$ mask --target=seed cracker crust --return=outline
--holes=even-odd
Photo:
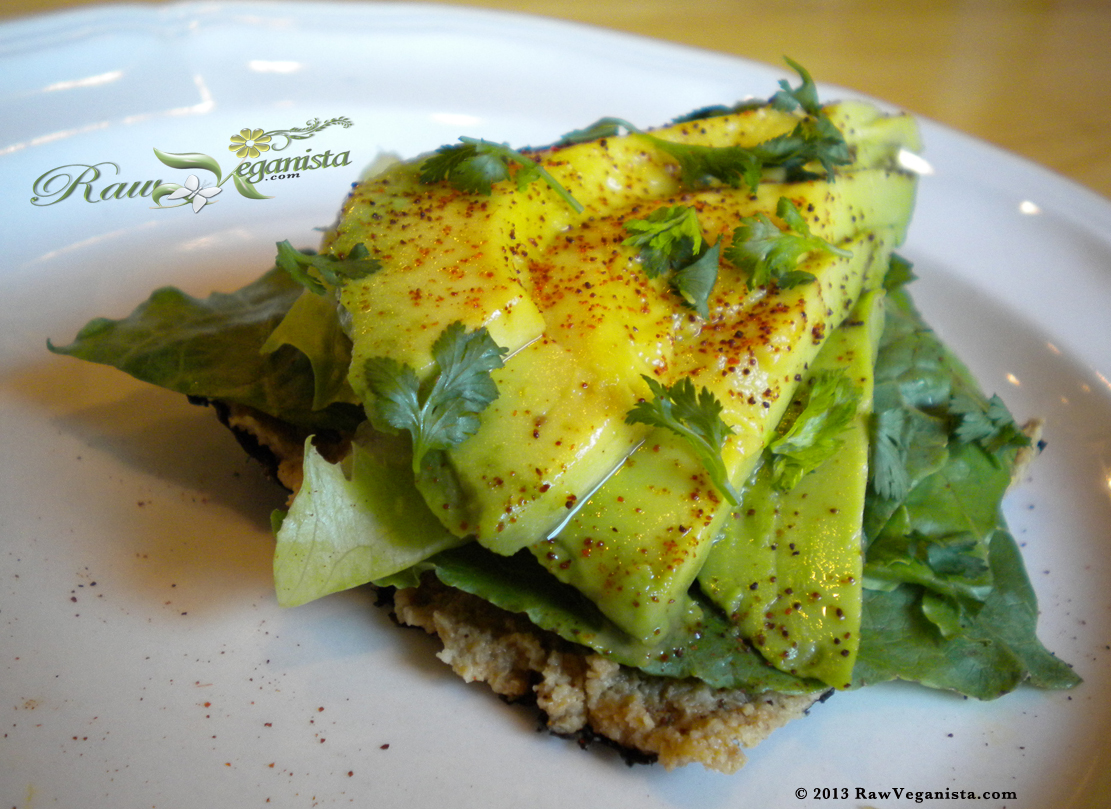
[[[734,773],[745,764],[745,753],[787,722],[803,717],[822,694],[790,695],[774,692],[752,695],[740,689],[716,689],[697,679],[678,680],[655,676],[619,664],[534,626],[523,616],[506,611],[427,576],[418,587],[395,591],[392,606],[398,622],[436,635],[444,646],[437,656],[466,682],[484,682],[496,693],[510,700],[535,700],[551,732],[585,741],[600,739],[623,751],[627,761],[656,761],[668,770],[694,763],[725,773]],[[250,452],[264,462],[279,482],[294,493],[300,486],[304,433],[246,407],[214,403],[222,420]],[[1042,421],[1034,419],[1023,426],[1032,446],[1017,457],[1011,482],[1017,482],[1041,448]],[[338,458],[346,450],[346,441],[329,440],[321,451]]]
[[[444,649],[436,655],[466,682],[484,682],[495,692],[509,699],[533,699],[545,716],[548,729],[559,735],[585,739],[599,736],[622,748],[640,752],[669,770],[695,762],[724,773],[734,773],[745,764],[745,749],[754,747],[776,729],[803,716],[820,695],[749,694],[739,689],[716,689],[696,679],[679,680],[644,674],[534,627],[526,618],[494,607],[483,600],[426,578],[419,587],[399,590],[394,594],[394,612],[399,622],[438,636]]]

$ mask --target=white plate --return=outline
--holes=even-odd
[[[899,684],[837,696],[768,740],[737,776],[636,767],[535,731],[533,715],[453,678],[422,634],[396,631],[364,592],[347,593],[289,612],[276,608],[270,584],[268,511],[280,501],[208,413],[114,372],[45,353],[47,337],[65,342],[92,315],[121,316],[158,284],[176,283],[195,295],[234,289],[268,266],[276,240],[312,245],[358,171],[384,149],[410,154],[471,134],[518,143],[542,143],[608,113],[651,125],[697,106],[771,94],[786,70],[556,22],[426,6],[215,3],[149,8],[109,7],[0,25],[0,185],[5,260],[0,275],[0,414],[3,478],[0,487],[0,806],[222,807],[275,806],[654,807],[906,806],[913,797],[866,797],[886,789],[1013,792],[1015,796],[973,805],[1033,809],[1106,805],[1111,784],[1111,618],[1109,614],[1111,486],[1111,208],[1106,201],[1032,165],[925,122],[932,176],[925,177],[907,254],[917,263],[920,305],[991,390],[1001,391],[1019,414],[1047,417],[1049,448],[1007,508],[1043,607],[1040,636],[1087,679],[1069,694],[1025,690],[986,705]],[[288,154],[349,154],[350,163],[259,184],[273,199],[245,199],[229,183],[205,210],[153,210],[145,199],[53,199],[35,183],[58,167],[102,165],[93,195],[115,181],[182,180],[188,172],[165,167],[152,152],[204,152],[231,167],[230,136],[244,128],[285,129],[339,116],[350,118],[293,145]],[[814,788],[848,789],[848,800],[814,800]],[[958,797],[925,805],[961,807]]]

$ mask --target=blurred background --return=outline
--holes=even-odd
[[[441,5],[464,5],[554,17],[731,54],[779,65],[788,53],[824,82],[850,87],[925,116],[1033,160],[1111,199],[1111,0],[762,0],[469,0],[460,3],[449,0]],[[4,0],[0,5],[0,23],[19,17],[99,5],[98,0]]]

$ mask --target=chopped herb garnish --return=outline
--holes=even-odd
[[[833,180],[835,167],[852,163],[852,154],[842,134],[824,112],[818,99],[816,86],[807,71],[787,57],[786,62],[801,76],[802,83],[794,89],[785,81],[780,82],[781,89],[767,101],[745,101],[731,107],[715,106],[702,108],[676,119],[674,123],[701,120],[765,106],[789,112],[798,109],[805,116],[792,131],[769,139],[753,147],[682,144],[666,140],[643,130],[622,118],[604,117],[588,127],[568,133],[559,141],[559,145],[568,145],[632,133],[644,139],[673,158],[679,165],[683,184],[689,187],[700,187],[716,181],[734,187],[757,188],[765,169],[780,168],[788,181],[809,179],[820,176],[806,170],[805,165],[816,162],[821,164],[828,179]]]
[[[376,272],[382,268],[380,262],[370,256],[364,244],[356,244],[345,257],[341,258],[336,256],[298,251],[287,240],[277,244],[276,266],[284,270],[295,280],[317,295],[324,295],[328,289],[320,279],[333,288],[341,286],[348,280],[358,280]],[[311,268],[317,275],[309,272]]]
[[[572,131],[565,134],[557,141],[556,146],[568,146],[616,136],[620,136],[639,131],[637,127],[622,119],[614,117],[605,117],[584,128]]]
[[[421,164],[420,180],[424,183],[433,183],[446,180],[454,187],[466,193],[490,195],[494,183],[510,179],[515,180],[519,191],[539,178],[543,180],[577,213],[585,209],[547,170],[530,158],[506,144],[499,144],[480,139],[460,137],[461,143],[443,146]],[[511,171],[510,164],[517,164],[517,171]]]
[[[788,180],[806,179],[816,176],[804,168],[813,161],[821,164],[828,179],[833,180],[835,166],[849,164],[852,159],[851,152],[842,134],[824,112],[818,99],[817,88],[807,71],[788,57],[787,62],[800,76],[803,82],[795,89],[785,81],[780,82],[781,89],[769,100],[768,105],[786,111],[800,109],[805,116],[791,132],[770,139],[750,148],[735,146],[713,147],[671,143],[646,133],[640,133],[679,162],[684,184],[696,187],[714,179],[737,188],[743,183],[754,190],[766,168],[782,168]],[[722,113],[716,108],[708,111],[695,111],[694,118],[709,117]],[[752,104],[736,106],[735,110],[751,108]]]
[[[905,411],[893,408],[881,410],[873,414],[870,424],[869,459],[872,487],[877,495],[885,500],[902,501],[909,491],[910,481],[906,466],[908,446],[904,435],[907,421]]]
[[[718,245],[703,249],[703,235],[696,211],[689,206],[678,205],[656,209],[645,218],[627,220],[624,227],[632,234],[623,241],[624,245],[638,249],[638,258],[649,277],[668,276],[672,286],[701,317],[709,318],[708,299],[717,278],[720,251]]]
[[[808,474],[833,455],[844,444],[843,433],[851,424],[859,408],[862,392],[842,370],[824,371],[815,375],[805,403],[787,427],[769,442],[767,449],[771,457],[773,478],[777,488],[783,491],[790,491]]]
[[[709,319],[709,298],[717,279],[720,260],[720,242],[704,249],[695,260],[674,272],[671,277],[671,285],[691,308],[703,319]]]
[[[781,89],[770,99],[769,104],[774,108],[787,111],[801,108],[806,114],[817,117],[823,114],[822,108],[818,98],[817,87],[808,71],[789,57],[784,57],[784,61],[798,74],[803,83],[793,89],[785,79],[779,82]]]
[[[811,273],[798,270],[797,265],[806,254],[816,251],[822,251],[841,256],[850,256],[849,252],[811,234],[809,226],[792,201],[783,196],[778,201],[776,214],[787,226],[783,231],[763,213],[741,219],[742,224],[734,230],[731,244],[725,249],[725,258],[748,275],[748,285],[750,289],[764,286],[774,280],[779,289],[788,288],[816,280]]]
[[[851,162],[851,152],[842,134],[827,116],[819,100],[816,86],[807,70],[788,57],[784,57],[789,66],[800,75],[801,84],[793,89],[785,79],[779,82],[781,89],[768,102],[773,108],[789,111],[800,108],[809,118],[798,125],[791,137],[801,137],[807,145],[799,150],[794,159],[804,158],[798,167],[812,159],[821,163],[828,176],[832,179],[834,166]]]
[[[448,326],[432,346],[432,353],[436,363],[436,371],[422,383],[413,369],[389,357],[376,357],[366,361],[365,372],[369,387],[375,397],[373,419],[376,427],[383,430],[407,430],[413,439],[413,472],[419,472],[424,456],[430,451],[450,449],[475,434],[479,426],[479,415],[499,394],[490,372],[501,367],[506,349],[496,344],[484,327],[467,334],[462,323],[456,322]]]
[[[959,418],[954,435],[961,442],[975,442],[993,455],[1009,447],[1018,448],[1029,446],[1030,440],[1014,421],[1011,414],[1002,400],[997,394],[986,401],[979,400],[967,394],[959,393],[950,398],[949,411]]]
[[[654,278],[688,262],[700,251],[703,237],[696,210],[684,205],[658,208],[642,219],[630,219],[625,222],[625,229],[632,234],[622,244],[639,249],[638,256],[647,274]]]
[[[916,279],[912,262],[897,254],[892,254],[889,263],[889,267],[883,279],[883,288],[889,291],[904,286]]]
[[[730,483],[722,455],[724,440],[734,432],[721,418],[722,404],[705,386],[698,393],[689,377],[682,378],[675,385],[668,387],[646,375],[642,375],[654,395],[653,401],[641,400],[626,414],[626,424],[640,423],[669,429],[686,440],[704,466],[714,487],[734,506],[739,504],[739,495]]]

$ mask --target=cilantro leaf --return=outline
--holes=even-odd
[[[786,80],[780,80],[779,85],[782,89],[770,99],[770,105],[776,109],[788,111],[800,108],[806,113],[813,116],[818,116],[823,113],[818,99],[817,88],[810,75],[806,69],[790,58],[785,56],[784,59],[792,69],[798,73],[802,82],[798,88],[792,88]]]
[[[906,285],[916,279],[913,269],[913,263],[899,254],[892,254],[887,271],[883,280],[884,289],[890,291]]]
[[[786,172],[788,180],[807,179],[815,176],[802,170],[803,165],[813,162],[820,162],[832,178],[834,166],[851,163],[851,155],[842,135],[828,118],[801,120],[792,131],[769,139],[753,147],[688,144],[673,142],[642,130],[622,119],[604,118],[589,127],[569,133],[561,139],[560,145],[568,145],[630,133],[642,138],[674,159],[679,164],[681,182],[688,187],[701,187],[717,181],[733,187],[746,186],[753,190],[759,183],[765,168],[781,168]]]
[[[810,179],[817,176],[803,168],[808,164],[816,162],[821,164],[828,179],[832,180],[836,166],[852,163],[852,153],[843,135],[824,111],[818,98],[817,88],[807,70],[786,56],[785,61],[800,75],[802,83],[793,89],[787,81],[780,81],[780,89],[768,102],[768,106],[783,111],[801,110],[804,116],[790,133],[779,135],[750,148],[738,146],[713,147],[672,143],[646,133],[639,133],[678,161],[683,183],[694,187],[715,179],[734,187],[744,184],[753,190],[759,184],[763,170],[770,168],[783,168],[788,181]],[[717,107],[692,113],[692,118],[709,117],[752,107],[740,104],[730,110]]]
[[[583,143],[610,137],[622,136],[632,132],[640,132],[638,128],[624,119],[613,117],[603,117],[587,127],[566,133],[557,141],[556,146],[565,146]]]
[[[703,250],[703,235],[696,211],[689,206],[677,205],[657,209],[644,218],[627,220],[624,227],[632,234],[621,244],[638,249],[638,258],[650,279],[667,274],[673,289],[704,319],[709,317],[708,300],[717,279],[720,250],[717,244]]]
[[[724,105],[712,105],[698,108],[670,120],[672,125],[709,119],[751,110],[765,106],[767,102],[757,99],[749,99],[730,106]]]
[[[769,442],[767,449],[772,460],[772,473],[775,484],[781,491],[791,491],[802,478],[832,456],[844,442],[842,435],[851,424],[859,408],[862,392],[848,377],[843,369],[815,373],[812,385],[802,409],[786,428]]]
[[[426,159],[421,165],[420,181],[429,184],[445,180],[462,192],[490,196],[494,183],[514,178],[519,191],[539,178],[543,180],[575,211],[581,213],[585,208],[543,166],[506,144],[499,144],[481,139],[461,137],[459,143],[440,147],[434,155]],[[515,173],[510,170],[510,163],[519,166]]]
[[[799,74],[802,83],[793,89],[785,79],[779,82],[781,89],[769,101],[769,105],[776,109],[787,111],[799,109],[808,116],[779,146],[784,152],[791,151],[795,153],[788,160],[790,171],[797,175],[805,163],[812,161],[820,162],[829,177],[833,176],[833,165],[850,163],[852,159],[851,151],[843,135],[825,113],[819,100],[816,86],[807,70],[789,57],[783,57],[789,66]]]
[[[787,181],[798,181],[819,178],[822,176],[804,169],[808,163],[817,162],[821,164],[828,180],[833,181],[836,166],[852,163],[852,153],[842,134],[825,114],[817,118],[808,118],[799,122],[792,131],[775,137],[758,145],[754,150],[764,166],[781,168],[785,173]]]
[[[898,409],[884,409],[874,413],[870,423],[869,462],[873,489],[878,496],[889,501],[901,502],[906,496],[910,487],[910,480],[906,467],[908,447],[904,435],[906,420],[905,411]]]
[[[686,440],[706,469],[714,486],[734,506],[739,505],[739,495],[729,481],[721,450],[725,439],[734,432],[721,417],[723,406],[705,386],[698,394],[689,376],[682,378],[673,386],[665,386],[649,376],[642,375],[654,396],[653,401],[641,400],[626,414],[626,424],[641,423],[668,429]]]
[[[825,240],[811,234],[809,226],[794,204],[787,197],[780,197],[775,214],[788,226],[783,231],[763,213],[741,219],[742,224],[734,230],[731,243],[725,252],[725,258],[748,275],[748,289],[764,286],[773,281],[782,289],[816,280],[812,274],[796,269],[799,262],[806,254],[815,251],[822,251],[848,257],[849,252],[834,246]]]
[[[949,403],[950,413],[958,417],[958,422],[955,432],[955,437],[962,442],[976,442],[993,455],[1008,447],[1019,448],[1029,446],[1030,440],[1015,423],[1011,414],[1002,400],[998,395],[993,395],[988,401],[979,400],[965,393],[958,393],[952,397]]]
[[[484,327],[468,333],[460,321],[448,326],[432,346],[437,371],[422,384],[413,369],[389,357],[374,357],[366,362],[365,371],[370,389],[375,396],[373,421],[380,430],[407,430],[413,439],[413,472],[419,472],[424,455],[432,451],[448,449],[461,443],[475,433],[479,426],[479,415],[499,394],[490,372],[503,366],[503,357],[507,350],[494,342]]]
[[[717,279],[720,257],[720,242],[703,251],[695,260],[674,272],[671,278],[671,284],[675,290],[698,315],[704,319],[709,319],[708,301]]]
[[[755,150],[740,146],[711,146],[675,143],[647,133],[638,134],[674,159],[679,165],[682,184],[689,187],[700,187],[716,180],[737,189],[743,185],[753,189],[759,184],[764,164],[760,154]]]
[[[559,145],[569,145],[632,133],[642,138],[671,157],[679,164],[682,183],[689,187],[703,186],[715,181],[734,187],[756,188],[765,169],[776,168],[783,170],[787,181],[811,179],[817,176],[803,167],[814,162],[821,164],[828,179],[833,180],[835,166],[852,163],[852,153],[843,135],[821,107],[816,86],[807,71],[791,59],[784,57],[788,64],[801,76],[802,84],[794,89],[785,81],[780,82],[781,90],[767,101],[745,101],[729,107],[719,105],[697,109],[672,121],[679,123],[721,116],[766,106],[785,111],[801,110],[803,117],[791,132],[774,137],[753,147],[731,146],[710,146],[672,142],[645,131],[620,118],[604,117],[588,127],[568,133],[560,139]]]
[[[317,254],[299,251],[287,240],[277,244],[276,265],[287,272],[291,277],[317,295],[324,295],[328,289],[320,279],[332,287],[342,286],[347,280],[357,280],[378,271],[382,266],[377,259],[372,258],[363,243],[356,244],[344,258],[323,254]],[[315,275],[308,271],[315,270]]]
[[[654,278],[687,262],[700,251],[703,236],[697,213],[693,208],[683,205],[657,208],[643,219],[630,219],[625,222],[625,229],[631,233],[621,244],[639,249],[638,257],[649,277]]]

